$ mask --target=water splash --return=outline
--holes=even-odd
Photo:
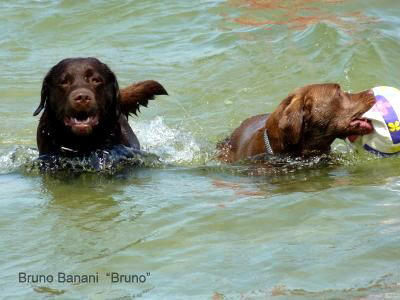
[[[83,158],[46,157],[44,160],[38,160],[39,154],[37,149],[28,147],[19,146],[0,155],[0,174],[22,171],[35,172],[39,170],[54,171],[67,170],[71,172],[94,172],[115,173],[120,169],[129,166],[140,166],[149,167],[160,166],[160,164],[192,164],[208,157],[201,149],[192,134],[181,129],[168,127],[160,116],[149,122],[139,122],[134,124],[135,131],[141,143],[143,152],[139,154],[134,151],[129,151],[122,146],[111,151],[118,153],[110,153],[102,151],[96,151]]]
[[[120,145],[117,145],[111,149],[103,150],[97,150],[89,154],[82,157],[63,157],[56,155],[44,155],[40,156],[37,149],[26,147],[18,147],[0,156],[0,174],[16,172],[26,172],[32,174],[43,172],[49,173],[56,172],[78,173],[87,172],[98,172],[106,174],[114,174],[128,167],[137,166],[153,167],[160,164],[158,157],[153,154],[140,151]]]
[[[94,172],[115,173],[122,168],[135,166],[150,167],[158,167],[169,164],[176,165],[220,165],[218,161],[214,160],[214,144],[208,141],[201,145],[191,133],[179,128],[175,128],[167,126],[162,117],[157,117],[149,122],[139,121],[132,126],[141,143],[143,152],[137,153],[133,150],[123,146],[116,146],[113,153],[101,151],[96,151],[84,158],[68,158],[50,157],[43,161],[37,161],[39,154],[37,149],[21,146],[0,155],[0,174],[22,171],[32,172],[45,169],[51,171],[56,171],[62,169],[74,172]],[[266,163],[256,157],[246,162],[240,162],[238,166],[229,165],[228,169],[238,169],[247,173],[252,173],[256,170],[255,174],[279,174],[296,172],[300,170],[339,165],[355,165],[369,161],[379,160],[380,158],[368,153],[357,153],[344,143],[335,143],[330,154],[313,157],[307,159],[301,158],[278,157]]]
[[[79,173],[86,172],[98,172],[111,175],[123,171],[132,167],[152,167],[160,164],[158,157],[153,154],[141,151],[122,145],[116,145],[109,149],[100,149],[83,156],[77,157],[64,157],[57,155],[42,155],[30,164],[25,166],[33,170],[37,169],[48,173],[55,172]]]
[[[202,160],[206,153],[203,154],[200,146],[191,133],[177,128],[172,128],[166,125],[162,117],[157,117],[149,122],[139,122],[132,125],[142,146],[142,149],[148,152],[158,155],[163,163],[187,164]]]
[[[0,155],[0,174],[12,173],[22,168],[26,165],[34,161],[38,157],[38,153],[37,149],[26,147],[19,146],[14,149]]]

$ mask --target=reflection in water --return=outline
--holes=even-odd
[[[139,203],[141,195],[139,191],[147,186],[150,180],[147,170],[132,169],[122,174],[109,175],[100,173],[46,173],[41,175],[41,186],[42,194],[48,195],[49,201],[42,208],[36,226],[44,228],[42,237],[43,243],[41,250],[46,250],[46,258],[41,267],[41,272],[52,274],[62,271],[68,274],[93,274],[97,272],[102,274],[114,268],[109,266],[111,258],[120,257],[122,251],[128,251],[143,240],[147,232],[147,228],[140,225],[145,208]],[[32,286],[34,291],[41,294],[56,295],[70,292],[71,285],[53,283],[48,286]],[[82,289],[99,289],[97,285],[82,285]],[[32,233],[37,235],[37,230]]]
[[[271,25],[270,27],[265,27],[265,29],[273,29],[272,25],[287,26],[291,30],[303,30],[309,26],[323,22],[333,24],[339,28],[349,33],[353,32],[359,28],[360,24],[375,23],[378,19],[367,16],[358,11],[343,13],[332,12],[330,5],[339,4],[346,1],[342,0],[298,0],[294,1],[284,0],[231,0],[230,3],[233,7],[245,8],[246,15],[233,18],[233,21],[242,25],[253,26],[257,27],[260,26]]]
[[[233,166],[224,166],[221,168],[222,174],[214,176],[213,185],[216,189],[223,189],[232,191],[235,195],[237,199],[243,197],[260,196],[267,198],[278,195],[287,195],[298,192],[312,193],[334,188],[379,185],[385,185],[400,176],[400,157],[393,157],[385,159],[380,158],[367,153],[355,154],[357,153],[330,153],[332,154],[311,158],[307,160],[295,159],[279,159],[272,163],[259,163],[257,164],[245,163]],[[224,208],[226,203],[222,203],[219,206]]]
[[[53,215],[57,215],[61,222],[56,222],[61,226],[60,230],[64,230],[65,222],[76,229],[99,233],[103,231],[104,224],[108,224],[111,226],[122,221],[134,221],[142,215],[143,211],[139,210],[134,200],[137,195],[126,195],[125,189],[130,186],[139,187],[146,184],[149,180],[146,176],[135,170],[131,170],[119,175],[111,175],[87,173],[53,174],[46,174],[42,175],[42,191],[49,196],[49,202],[47,208]],[[128,197],[130,201],[125,201]]]
[[[116,192],[118,195],[119,189],[118,180],[114,180],[111,176],[89,173],[46,173],[42,175],[42,188],[43,192],[50,196],[52,205],[59,205],[71,208],[80,208],[80,206],[90,205],[92,202],[101,203],[106,206],[112,205],[116,204],[112,196]]]

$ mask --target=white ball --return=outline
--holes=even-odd
[[[378,155],[385,156],[391,155],[400,152],[400,90],[393,87],[380,86],[373,88],[373,90],[376,100],[376,102],[372,108],[363,115],[363,117],[369,119],[372,123],[374,129],[373,133],[360,136],[353,142],[349,141],[352,146],[358,149],[361,148]]]

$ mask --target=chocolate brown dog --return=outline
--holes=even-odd
[[[316,84],[305,86],[296,90],[281,102],[277,109],[270,114],[257,115],[247,119],[233,132],[231,136],[217,146],[219,150],[218,159],[227,162],[233,162],[246,159],[264,153],[268,156],[279,154],[294,156],[308,156],[317,155],[328,152],[333,141],[337,138],[345,138],[352,135],[361,135],[370,133],[373,129],[369,121],[360,117],[374,105],[375,99],[373,92],[369,90],[354,94],[343,92],[339,84],[327,83],[325,84]]]
[[[37,130],[37,143],[40,154],[54,154],[77,155],[86,154],[98,149],[105,149],[119,144],[139,150],[140,146],[139,142],[128,122],[129,113],[136,114],[141,106],[147,106],[149,100],[153,99],[157,95],[167,95],[166,90],[158,82],[149,80],[133,84],[120,91],[116,77],[109,67],[95,58],[69,58],[61,61],[50,69],[43,81],[40,104],[33,115],[37,115],[44,109]]]

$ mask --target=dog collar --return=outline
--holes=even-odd
[[[274,153],[271,146],[268,135],[267,129],[264,130],[263,138],[264,136],[264,140],[265,152],[267,157],[270,156],[274,155]]]

